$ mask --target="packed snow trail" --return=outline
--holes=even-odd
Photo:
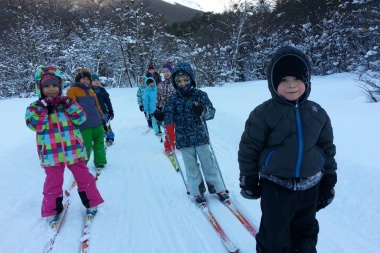
[[[163,143],[151,132],[145,135],[140,133],[148,128],[143,113],[139,111],[136,99],[137,88],[108,88],[115,112],[115,118],[112,123],[116,143],[107,149],[108,164],[96,183],[105,201],[100,207],[91,227],[91,253],[115,252],[138,253],[161,253],[227,252],[217,235],[198,208],[186,193],[186,189],[179,173],[175,171],[164,153]],[[380,182],[378,147],[380,141],[379,120],[380,103],[366,103],[352,75],[342,74],[322,77],[314,77],[311,98],[321,104],[328,112],[332,121],[337,148],[338,178],[336,197],[331,206],[317,213],[320,229],[317,251],[323,253],[354,253],[358,252],[375,253],[380,252],[380,222],[378,218],[380,204],[375,196],[380,192]],[[25,109],[35,98],[0,100],[0,113],[7,123],[0,125],[2,135],[0,192],[4,193],[0,199],[0,253],[16,252],[25,253],[41,252],[46,243],[48,229],[45,220],[40,217],[44,171],[40,168],[35,145],[35,133],[26,128],[24,120]],[[245,200],[240,196],[237,150],[244,124],[251,110],[269,97],[266,81],[233,84],[214,88],[205,88],[216,110],[215,118],[207,122],[213,147],[232,201],[253,225],[258,227],[260,219],[260,200]],[[55,241],[52,253],[79,252],[83,228],[85,210],[77,193],[72,191],[71,202],[62,228]],[[209,196],[208,207],[240,252],[254,252],[255,240],[230,211],[215,197]],[[72,174],[66,169],[65,176],[65,189],[72,181]],[[88,165],[94,175],[95,168],[91,160]],[[181,158],[179,158],[180,166],[184,168]]]

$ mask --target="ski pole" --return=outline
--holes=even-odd
[[[226,187],[221,171],[213,149],[211,142],[207,125],[204,119],[205,118],[200,117],[201,119],[202,124],[206,132],[208,138],[210,150],[212,157],[212,158],[214,161],[218,170],[220,176],[224,187],[225,188],[227,193],[229,193],[229,192]]]
[[[183,172],[179,163],[173,147],[172,142],[165,126],[161,126],[164,128],[165,136],[167,136],[172,152],[173,155],[179,170],[183,181],[187,191],[187,194],[190,195],[189,188],[188,184],[186,182],[184,177]]]

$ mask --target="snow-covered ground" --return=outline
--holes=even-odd
[[[115,144],[107,150],[108,164],[98,181],[98,187],[105,200],[93,224],[90,253],[116,252],[140,253],[196,253],[226,252],[219,238],[198,208],[187,195],[180,173],[174,171],[168,159],[163,153],[163,145],[152,132],[146,135],[141,134],[147,127],[143,114],[139,111],[136,100],[137,88],[109,89],[115,111],[115,118],[111,124],[116,135]],[[380,134],[380,103],[368,103],[354,80],[355,76],[350,74],[339,74],[313,78],[310,99],[319,103],[326,109],[332,120],[337,148],[338,180],[335,199],[331,205],[317,214],[320,225],[320,234],[317,249],[323,253],[356,253],[360,252],[373,253],[380,252],[380,206],[378,198],[380,191],[380,158],[379,154]],[[39,164],[35,144],[35,134],[26,127],[24,120],[25,108],[35,99],[10,99],[0,101],[0,114],[2,118],[0,126],[1,137],[0,168],[0,253],[30,253],[41,252],[46,242],[47,225],[40,215],[40,208],[42,197],[42,187],[45,175]],[[226,85],[218,88],[204,88],[216,108],[216,117],[208,123],[211,140],[227,187],[234,202],[254,225],[258,226],[261,214],[258,200],[246,200],[240,196],[237,156],[238,146],[245,122],[251,110],[270,97],[265,80]],[[52,252],[58,253],[79,252],[81,233],[85,209],[74,190],[66,219]],[[223,228],[241,252],[255,252],[255,240],[228,210],[213,196],[207,195],[210,208]],[[71,183],[72,177],[68,170],[65,176],[65,188]],[[90,160],[89,168],[94,173],[94,165]]]

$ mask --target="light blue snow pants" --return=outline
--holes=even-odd
[[[187,182],[189,187],[190,194],[193,196],[197,196],[205,192],[205,187],[202,175],[203,171],[204,178],[206,182],[209,193],[213,193],[220,192],[225,190],[219,171],[215,163],[213,162],[210,150],[208,144],[204,145],[192,147],[180,148],[186,171]],[[202,172],[201,171],[198,164],[197,157],[198,157],[202,168]]]

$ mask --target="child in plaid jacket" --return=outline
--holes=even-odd
[[[28,106],[25,117],[26,125],[32,130],[36,132],[37,149],[41,165],[45,171],[46,175],[43,191],[42,211],[41,211],[42,217],[49,217],[51,221],[62,212],[63,208],[62,202],[63,198],[63,192],[62,188],[64,177],[64,170],[67,166],[73,174],[78,186],[78,192],[82,202],[85,207],[94,209],[100,204],[104,202],[96,186],[96,182],[94,176],[90,173],[85,161],[87,157],[83,139],[78,126],[84,122],[87,117],[81,106],[71,99],[65,96],[61,96],[62,92],[62,88],[63,78],[59,70],[53,66],[42,66],[37,69],[35,76],[36,82],[36,91],[39,99]]]

